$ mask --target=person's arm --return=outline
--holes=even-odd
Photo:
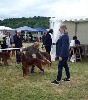
[[[47,61],[48,63],[52,63],[47,59],[46,58],[46,57],[42,55],[40,51],[39,50],[38,54],[40,58],[41,59]]]
[[[59,46],[58,48],[59,38],[56,43],[56,55],[58,58],[59,54],[59,48],[58,50]]]
[[[21,52],[29,50],[28,49],[28,47],[22,47],[20,50]]]

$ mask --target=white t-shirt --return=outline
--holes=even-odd
[[[6,43],[8,47],[11,47],[10,38],[11,37],[6,37]]]

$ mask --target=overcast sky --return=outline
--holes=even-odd
[[[54,17],[61,17],[59,18],[65,17],[80,16],[88,16],[88,0],[0,0],[0,19],[12,18],[27,17],[39,16]]]

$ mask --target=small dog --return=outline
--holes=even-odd
[[[0,52],[0,59],[2,59],[2,61],[3,61],[5,66],[8,66],[9,65],[7,61],[9,58],[10,60],[10,56],[9,52]]]
[[[44,75],[44,70],[42,68],[42,60],[37,58],[29,58],[22,52],[17,52],[17,54],[21,57],[22,63],[23,76],[29,75],[28,74],[29,70],[29,66],[30,67],[34,65],[36,65],[43,73]]]

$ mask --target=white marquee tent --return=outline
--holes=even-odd
[[[0,39],[1,41],[4,36],[5,36],[4,33],[6,31],[10,31],[11,39],[15,33],[15,29],[9,28],[11,27],[0,26]]]
[[[12,28],[3,26],[0,26],[0,31],[7,30],[14,30]]]
[[[80,41],[82,45],[83,44],[88,44],[88,18],[86,17],[75,17],[77,18],[74,17],[72,18],[50,18],[50,28],[52,28],[53,29],[56,24],[60,22],[61,22],[67,26],[70,39],[71,40],[74,35],[76,35]]]

